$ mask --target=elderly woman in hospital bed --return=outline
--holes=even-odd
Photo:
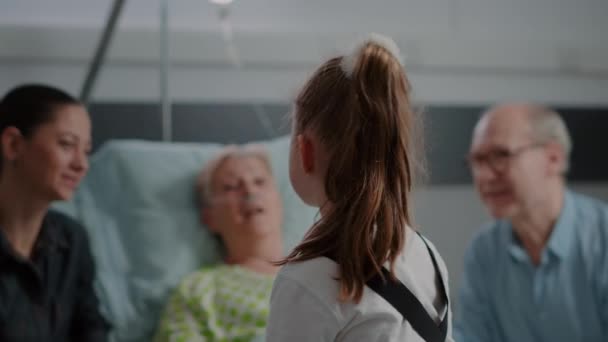
[[[206,163],[197,180],[197,193],[199,201],[201,221],[220,239],[224,253],[224,264],[203,268],[187,276],[178,286],[169,300],[161,319],[155,341],[194,340],[213,341],[217,340],[248,341],[263,335],[265,329],[271,288],[277,268],[272,262],[278,260],[283,256],[282,229],[282,209],[281,198],[272,173],[268,155],[262,148],[251,146],[230,146],[225,148],[213,159]]]

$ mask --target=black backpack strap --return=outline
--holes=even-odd
[[[378,274],[370,279],[366,284],[369,287],[393,306],[422,338],[427,342],[444,342],[446,338],[449,317],[448,316],[449,310],[447,310],[439,325],[433,320],[420,302],[412,292],[400,281],[390,281],[390,271],[383,267],[382,271],[384,279]],[[449,304],[446,287],[434,254],[425,239],[418,232],[418,234],[425,244],[432,260],[435,271],[440,280],[440,286],[441,296],[447,308]]]
[[[445,341],[447,334],[447,327],[449,320],[448,316],[449,314],[449,298],[446,284],[442,274],[441,270],[438,265],[435,254],[430,247],[426,239],[420,232],[416,232],[420,237],[424,243],[431,257],[435,271],[439,279],[440,285],[440,290],[443,302],[445,303],[446,311],[444,316],[439,325],[439,329],[442,331],[443,337],[442,341]]]
[[[400,281],[395,282],[390,280],[390,272],[384,266],[382,270],[385,282],[379,274],[375,276],[367,282],[367,286],[369,287],[381,296],[401,313],[405,320],[407,320],[415,331],[427,342],[444,342],[447,336],[448,314],[447,310],[441,322],[437,325],[414,294]],[[435,271],[440,280],[440,287],[441,295],[446,307],[449,305],[446,288],[434,254],[425,239],[418,232],[418,234],[425,244],[432,260]]]

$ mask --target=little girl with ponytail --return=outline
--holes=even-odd
[[[412,228],[410,195],[416,166],[414,140],[417,135],[415,114],[410,103],[411,88],[402,65],[397,45],[389,38],[373,34],[356,46],[349,54],[331,59],[321,65],[303,87],[295,100],[290,158],[290,180],[296,192],[305,203],[320,208],[320,219],[314,223],[300,244],[281,262],[283,266],[274,282],[266,341],[276,342],[362,341],[452,341],[446,267],[433,245]]]

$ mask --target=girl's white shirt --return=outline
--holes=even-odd
[[[324,256],[303,262],[288,264],[281,269],[274,283],[271,296],[270,313],[265,338],[269,342],[324,342],[337,341],[360,342],[400,341],[413,342],[424,341],[394,307],[367,286],[359,303],[338,301],[338,264]],[[403,251],[396,261],[395,270],[397,278],[416,296],[428,313],[436,322],[440,322],[447,311],[448,331],[446,341],[453,342],[452,333],[451,308],[443,302],[440,290],[439,279],[435,271],[431,257],[422,238],[409,227],[406,234],[406,243]],[[449,296],[448,273],[443,260],[432,243],[425,238],[434,254]]]

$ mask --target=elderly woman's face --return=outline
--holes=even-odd
[[[246,236],[258,236],[280,232],[282,221],[282,210],[281,199],[274,180],[266,163],[260,158],[253,156],[242,156],[238,157],[229,157],[221,163],[212,176],[211,195],[210,205],[206,209],[207,223],[211,229],[225,238],[230,234],[240,234]]]

